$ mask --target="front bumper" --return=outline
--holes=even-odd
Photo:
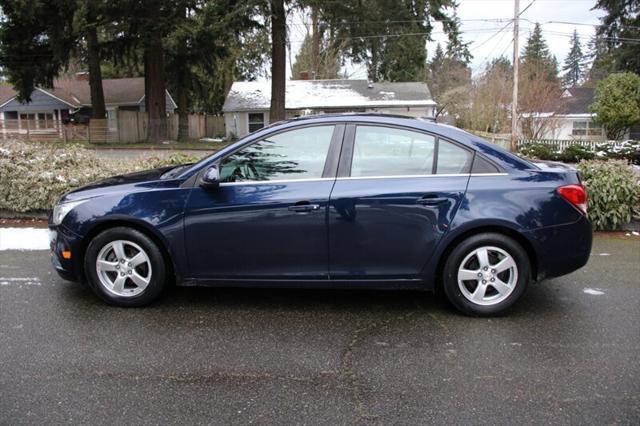
[[[529,240],[534,242],[537,256],[538,272],[537,280],[560,276],[570,273],[586,265],[590,257],[592,244],[592,226],[586,217],[582,217],[574,223],[543,228],[526,233]]]
[[[78,282],[82,281],[82,256],[80,238],[71,231],[60,225],[56,226],[49,223],[49,240],[51,263],[58,274],[64,279],[70,281]],[[71,259],[65,259],[62,254],[65,250],[71,252]]]

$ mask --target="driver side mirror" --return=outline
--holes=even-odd
[[[219,170],[217,165],[212,165],[205,171],[201,178],[200,186],[204,188],[213,189],[219,187],[220,179]]]

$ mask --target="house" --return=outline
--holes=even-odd
[[[602,126],[594,122],[594,116],[589,110],[589,106],[594,102],[594,88],[567,88],[562,93],[561,98],[556,107],[556,111],[550,112],[543,112],[532,114],[526,114],[524,118],[531,118],[538,123],[534,124],[541,129],[540,139],[553,139],[568,140],[572,139],[600,141],[606,139],[606,135]]]
[[[432,99],[428,86],[421,82],[387,82],[371,83],[366,80],[344,80],[288,80],[286,84],[285,105],[287,118],[313,114],[349,112],[373,112],[404,115],[418,117],[434,117],[436,104]],[[253,81],[251,82],[234,82],[225,100],[223,110],[227,137],[241,137],[263,127],[270,123],[269,114],[271,95],[271,81]]]
[[[52,128],[58,121],[66,122],[73,115],[86,118],[91,117],[91,103],[88,77],[87,73],[79,73],[76,79],[61,79],[55,80],[52,88],[37,87],[31,94],[31,102],[27,103],[21,102],[16,98],[16,92],[9,86],[0,86],[0,118],[4,125],[19,129],[29,128],[34,130]],[[124,110],[144,111],[145,103],[144,78],[102,79],[109,129],[117,129],[117,110]],[[173,112],[176,108],[176,104],[167,90],[166,97],[166,104],[167,112]]]

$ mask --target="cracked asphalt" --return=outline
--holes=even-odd
[[[593,256],[586,267],[570,275],[532,286],[518,305],[502,318],[482,319],[460,316],[441,297],[417,292],[172,288],[161,302],[144,309],[120,309],[103,305],[87,288],[60,280],[49,265],[48,252],[0,251],[0,424],[335,424],[640,424],[640,237],[601,233],[595,237]]]

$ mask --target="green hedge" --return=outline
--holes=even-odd
[[[154,158],[145,160],[112,160],[98,159],[93,152],[79,146],[57,147],[53,148],[44,144],[27,143],[16,141],[0,142],[0,210],[8,210],[14,212],[34,212],[50,210],[60,196],[75,188],[110,176],[158,167],[196,161],[193,157],[178,154],[165,159]]]
[[[640,184],[630,165],[625,160],[612,160],[606,161],[594,160],[580,162],[577,166],[587,192],[588,202],[588,216],[596,230],[615,230],[628,223],[634,218],[640,218]]]
[[[609,142],[597,143],[594,149],[578,144],[571,145],[561,151],[554,150],[551,145],[543,143],[527,143],[518,147],[518,153],[525,157],[542,160],[560,161],[570,163],[577,163],[583,160],[599,159],[603,160],[612,159],[617,159],[626,160],[635,164],[640,164],[640,141],[627,141],[617,144]]]

